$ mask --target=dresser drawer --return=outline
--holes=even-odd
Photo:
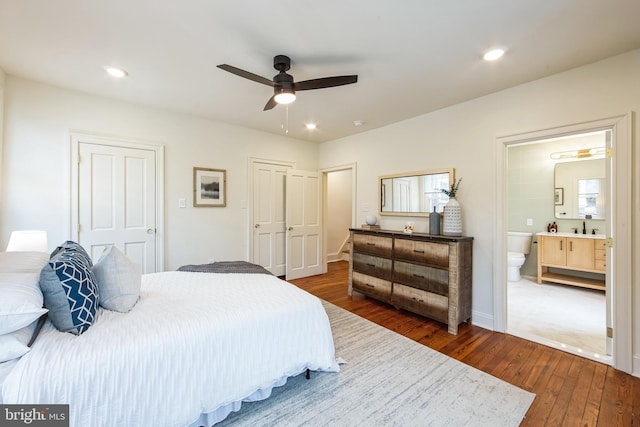
[[[355,271],[387,280],[391,280],[392,276],[392,260],[385,258],[377,257],[360,253],[353,253],[353,271]]]
[[[383,301],[389,301],[391,294],[391,281],[385,280],[353,271],[352,276],[352,288],[357,291]]]
[[[449,289],[449,271],[398,261],[396,261],[394,267],[393,281],[397,282],[440,295],[447,296]]]
[[[392,254],[393,241],[391,237],[387,237],[365,234],[353,233],[353,248],[354,252],[360,252],[375,255],[385,256],[390,258]]]
[[[393,283],[393,292],[391,298],[391,303],[397,307],[406,309],[412,312],[442,321],[447,323],[448,317],[449,301],[447,297],[422,290],[402,285],[403,284]]]
[[[606,250],[606,240],[604,239],[595,239],[594,242],[594,246],[596,251],[599,250]]]
[[[438,243],[414,240],[398,238],[395,243],[395,257],[401,259],[429,265],[442,268],[448,268],[449,264],[449,245],[446,243]]]

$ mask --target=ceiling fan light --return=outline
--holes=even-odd
[[[123,78],[127,76],[129,74],[124,70],[116,67],[110,66],[105,66],[104,68],[107,73],[112,77],[117,78]]]
[[[275,95],[274,100],[279,104],[289,104],[295,101],[296,97],[295,93],[286,91],[283,91]]]
[[[505,51],[502,49],[497,48],[499,49],[494,49],[487,52],[483,55],[484,60],[488,61],[492,61],[496,60],[500,58],[504,55]]]

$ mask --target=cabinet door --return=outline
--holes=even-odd
[[[566,247],[567,245],[566,238],[562,237],[548,236],[542,236],[538,243],[542,245],[542,264],[562,266],[566,265]]]
[[[594,240],[589,238],[567,238],[567,246],[566,265],[569,267],[592,269],[594,268]]]

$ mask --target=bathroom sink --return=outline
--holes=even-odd
[[[603,239],[607,239],[605,234],[583,234],[579,233],[559,232],[554,233],[550,232],[538,232],[537,235],[548,236],[568,237],[579,238]]]

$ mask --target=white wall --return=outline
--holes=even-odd
[[[625,54],[447,108],[409,120],[342,139],[323,143],[319,152],[319,167],[326,168],[350,162],[358,162],[357,191],[358,217],[356,223],[362,223],[366,214],[363,209],[367,206],[377,206],[377,177],[381,175],[427,169],[455,167],[457,176],[463,179],[457,198],[463,209],[463,234],[474,237],[473,289],[473,322],[483,327],[493,328],[493,253],[496,242],[495,218],[497,213],[495,200],[497,183],[496,168],[497,137],[551,128],[605,118],[640,110],[640,49]],[[400,230],[409,218],[384,216],[380,221],[383,228]],[[416,231],[428,231],[428,221],[412,217],[416,224]],[[636,323],[635,330],[636,344],[640,328]],[[640,306],[640,300],[636,294],[636,313]],[[638,136],[636,131],[634,145],[638,146]],[[639,215],[637,210],[634,214],[636,225]],[[637,174],[638,164],[636,156],[634,167]],[[638,128],[638,120],[636,115],[634,126]],[[634,354],[640,354],[637,346]],[[638,259],[636,250],[634,259]]]
[[[248,201],[248,157],[254,157],[295,162],[297,168],[317,170],[317,144],[278,136],[200,118],[151,109],[45,85],[8,75],[5,90],[5,136],[2,184],[4,210],[1,217],[0,246],[6,245],[11,229],[47,229],[51,249],[70,237],[70,134],[71,130],[111,135],[165,145],[165,269],[172,270],[183,264],[205,262],[213,258],[220,260],[248,260],[249,209],[241,208],[241,201]],[[227,208],[192,208],[192,170],[193,166],[227,169]],[[187,208],[178,209],[178,198],[187,198]]]
[[[327,218],[325,218],[327,240],[326,249],[329,261],[339,259],[341,259],[340,249],[349,235],[349,229],[352,224],[352,170],[347,170],[334,171],[327,173],[327,194],[329,195],[325,209],[327,213]]]
[[[2,180],[3,170],[2,163],[3,154],[4,118],[4,98],[6,79],[6,75],[0,67],[0,187],[2,184]],[[0,211],[1,211],[3,203],[0,197]]]

